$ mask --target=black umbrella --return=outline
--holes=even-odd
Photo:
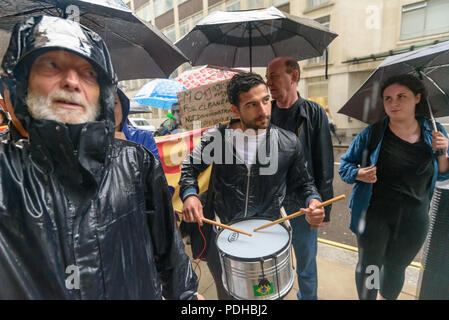
[[[30,17],[44,14],[63,17],[74,20],[98,33],[105,41],[109,49],[116,72],[120,80],[148,78],[166,78],[180,65],[188,60],[182,52],[177,48],[155,27],[138,19],[121,0],[4,0],[0,0],[0,28],[10,33],[15,24]],[[2,40],[0,47],[6,47],[9,42]],[[4,52],[6,48],[1,48],[0,52]]]
[[[413,74],[422,80],[428,92],[428,103],[430,116],[435,130],[437,132],[434,118],[431,111],[433,111],[437,117],[449,116],[449,83],[448,79],[449,71],[449,41],[447,41],[420,49],[389,57],[383,61],[368,79],[346,103],[338,112],[357,119],[369,124],[373,124],[383,117],[383,103],[380,94],[380,87],[385,80],[391,76],[402,74]]]
[[[230,67],[266,67],[269,62],[276,57],[283,56],[291,56],[297,60],[302,60],[314,57],[321,56],[329,44],[337,35],[316,21],[291,15],[283,12],[273,7],[267,9],[225,12],[221,11],[215,11],[201,21],[185,36],[175,43],[189,58],[194,66],[209,64]]]

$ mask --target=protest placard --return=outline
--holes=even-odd
[[[230,120],[233,116],[227,96],[226,89],[229,79],[211,84],[183,91],[177,93],[182,127],[188,130],[193,130],[193,121],[201,121],[201,127],[203,128],[215,125],[218,123]]]

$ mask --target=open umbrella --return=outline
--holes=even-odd
[[[357,119],[369,124],[373,124],[382,118],[383,114],[383,104],[380,94],[381,86],[384,81],[391,76],[410,73],[420,78],[423,82],[428,92],[428,106],[435,112],[438,117],[449,115],[449,83],[448,79],[449,71],[449,41],[447,41],[420,49],[389,57],[382,62],[366,81],[346,103],[338,112]],[[434,129],[436,129],[435,121],[431,112],[429,112],[433,123]]]
[[[197,23],[195,27],[182,38],[175,43],[187,56],[194,66],[209,64],[231,67],[265,67],[273,58],[281,56],[291,56],[297,60],[302,60],[314,57],[321,56],[328,45],[337,35],[316,21],[291,15],[283,12],[273,7],[267,9],[240,11],[215,11]]]
[[[121,0],[0,0],[0,29],[9,34],[15,24],[30,17],[44,14],[63,17],[74,20],[98,33],[106,41],[119,80],[168,77],[177,67],[188,60],[178,48],[155,27],[138,19]],[[8,45],[8,41],[2,40],[0,44],[0,52],[3,53]]]
[[[182,91],[186,89],[181,83],[173,79],[155,79],[146,84],[140,89],[137,92],[132,99],[142,105],[147,106],[164,109],[166,110],[170,109],[173,104],[178,102],[177,96],[176,92]]]
[[[221,81],[231,79],[235,74],[243,72],[240,70],[234,69],[209,65],[202,67],[186,71],[181,74],[177,77],[175,79],[184,85],[187,89],[191,89],[197,87]]]

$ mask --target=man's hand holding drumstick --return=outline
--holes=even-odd
[[[204,218],[203,212],[203,208],[200,200],[195,196],[188,196],[184,202],[182,213],[183,219],[186,222],[197,222],[201,227],[204,222],[218,226],[222,228],[231,230],[232,231],[244,234],[248,236],[252,236],[253,235],[242,230],[208,219]]]
[[[191,223],[196,222],[201,226],[203,225],[203,207],[198,197],[194,195],[190,195],[192,196],[189,196],[185,199],[182,211],[182,217],[185,222]]]
[[[325,212],[323,207],[319,208],[319,207],[321,203],[319,200],[314,198],[309,201],[309,205],[307,209],[302,209],[305,213],[305,218],[307,222],[311,225],[311,230],[315,229],[321,226],[325,216]]]

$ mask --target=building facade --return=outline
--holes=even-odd
[[[192,29],[197,22],[215,10],[240,10],[262,8],[276,6],[281,10],[295,15],[314,19],[326,26],[339,35],[328,47],[328,78],[325,77],[326,61],[324,56],[300,62],[301,70],[301,79],[298,89],[302,96],[316,101],[329,107],[340,133],[350,135],[358,133],[365,125],[355,119],[336,113],[383,60],[387,56],[449,39],[449,1],[445,0],[293,0],[224,0],[126,0],[125,2],[138,17],[153,24],[163,32],[173,43]],[[122,84],[129,97],[148,80],[132,80]],[[154,122],[163,120],[165,113],[160,111],[152,114]],[[172,76],[188,68],[188,63],[178,69]],[[265,68],[252,69],[264,76]]]

